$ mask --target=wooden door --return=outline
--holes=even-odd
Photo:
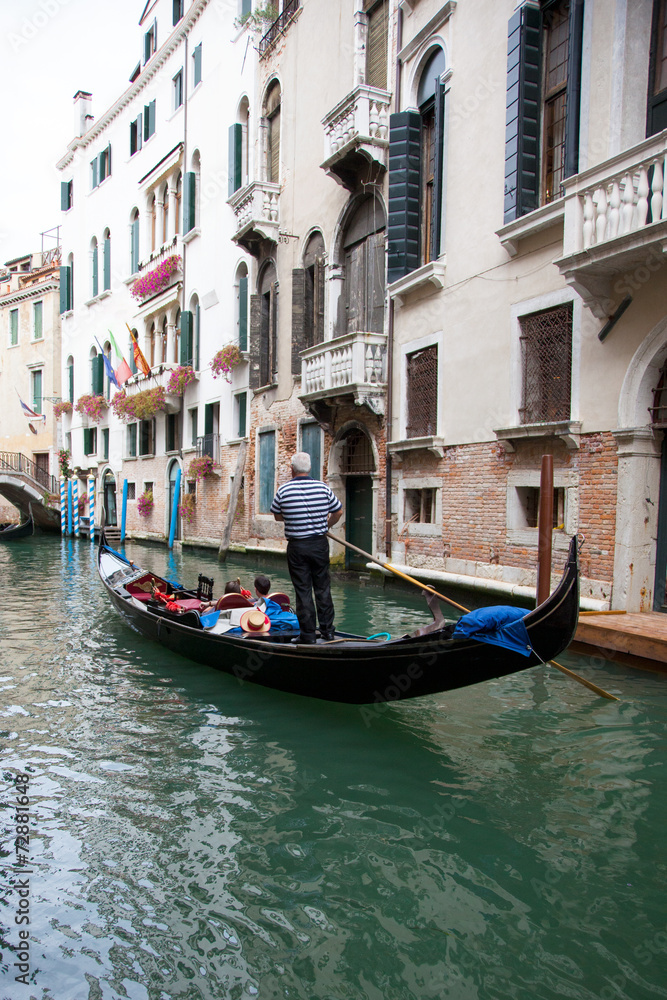
[[[346,476],[346,540],[369,553],[372,549],[372,476],[355,476]],[[346,569],[363,569],[368,560],[346,548]]]

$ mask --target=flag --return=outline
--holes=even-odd
[[[151,369],[139,346],[136,336],[127,323],[126,324],[128,328],[133,345],[134,357],[137,367],[142,371],[144,375],[151,375]]]
[[[122,384],[126,382],[131,377],[132,373],[131,369],[124,356],[120,350],[110,329],[109,332],[109,338],[113,353],[114,369],[117,381]]]
[[[24,415],[30,419],[34,419],[42,421],[46,421],[46,416],[43,414],[38,414],[25,403],[19,395],[19,399]]]
[[[105,353],[96,336],[95,338],[101,353],[103,360],[105,371],[110,383],[113,383],[120,390],[120,384],[117,379],[109,358]]]

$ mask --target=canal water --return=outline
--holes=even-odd
[[[619,702],[605,701],[547,667],[454,692],[372,710],[308,700],[262,689],[167,653],[133,633],[106,602],[88,543],[42,537],[0,546],[0,741],[2,784],[1,1000],[208,1000],[262,998],[269,1000],[534,1000],[667,997],[667,920],[665,878],[667,680],[602,661],[564,655],[561,660],[620,696]],[[369,633],[385,628],[398,633],[427,619],[419,595],[345,580],[334,584],[339,626]],[[200,571],[216,577],[216,592],[230,576],[250,584],[259,565],[237,557],[221,567],[209,553],[168,554],[162,547],[133,544],[127,551],[137,562],[191,583]],[[287,585],[283,564],[266,565],[275,585]],[[28,833],[30,845],[17,853],[16,838]]]

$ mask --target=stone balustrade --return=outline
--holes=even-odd
[[[358,332],[341,337],[317,345],[302,352],[302,384],[301,399],[312,400],[331,396],[353,394],[358,405],[366,404],[374,413],[383,412],[386,381],[386,334]]]

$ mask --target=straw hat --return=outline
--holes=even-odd
[[[240,622],[240,626],[242,630],[249,633],[268,632],[270,629],[270,619],[262,612],[256,609],[252,609],[245,612],[241,617]]]

